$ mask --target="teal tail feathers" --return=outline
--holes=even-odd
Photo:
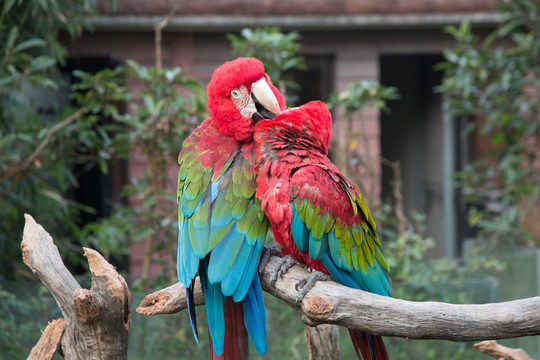
[[[212,359],[248,359],[248,346],[247,335],[249,334],[258,353],[262,354],[266,352],[266,317],[261,287],[258,275],[255,276],[242,302],[234,302],[231,296],[223,296],[220,283],[213,284],[209,282],[205,270],[200,268],[200,276],[205,298],[208,320]]]

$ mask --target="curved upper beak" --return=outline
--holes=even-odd
[[[251,89],[251,97],[256,106],[257,112],[253,115],[252,120],[257,121],[263,119],[272,119],[281,112],[278,102],[275,96],[267,82],[265,76],[252,84]]]

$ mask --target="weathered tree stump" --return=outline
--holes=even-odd
[[[84,248],[84,256],[87,257],[92,275],[92,285],[90,290],[82,288],[65,266],[55,245],[52,238],[31,216],[27,214],[22,243],[23,260],[37,276],[47,287],[56,300],[63,314],[65,322],[65,328],[60,340],[61,350],[64,358],[82,360],[89,359],[118,360],[127,359],[127,348],[130,323],[130,316],[131,296],[126,282],[122,276],[95,250]],[[44,332],[41,340],[48,343],[47,347],[56,349],[57,343],[53,344],[55,337],[50,337]],[[29,358],[33,359],[34,349]],[[40,349],[36,349],[36,355]]]

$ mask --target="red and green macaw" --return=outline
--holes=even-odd
[[[177,267],[179,280],[185,285],[190,320],[195,337],[198,343],[195,308],[193,302],[193,287],[195,276],[199,273],[205,298],[212,349],[212,358],[234,359],[247,357],[247,334],[249,334],[256,350],[261,354],[266,352],[266,319],[261,287],[257,267],[269,225],[255,196],[256,189],[254,144],[253,139],[254,123],[264,118],[271,119],[285,107],[284,99],[265,73],[263,63],[253,58],[239,58],[216,69],[208,86],[208,107],[210,115],[185,141],[179,157],[178,190],[178,222],[179,226]]]
[[[378,237],[374,220],[358,189],[347,180],[327,157],[332,127],[330,114],[325,103],[315,101],[294,109],[286,110],[271,120],[262,120],[256,124],[255,139],[257,146],[258,173],[256,194],[269,221],[276,241],[282,246],[282,253],[306,264],[311,268],[327,274],[334,280],[346,286],[390,297],[389,266],[382,252],[381,243]],[[388,358],[382,337],[351,330],[350,334],[357,354],[367,360]]]

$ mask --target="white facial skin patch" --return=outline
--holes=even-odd
[[[233,99],[234,103],[239,110],[242,116],[246,118],[251,119],[252,116],[256,111],[255,103],[253,101],[247,88],[243,84],[241,86],[231,91],[231,96]]]

